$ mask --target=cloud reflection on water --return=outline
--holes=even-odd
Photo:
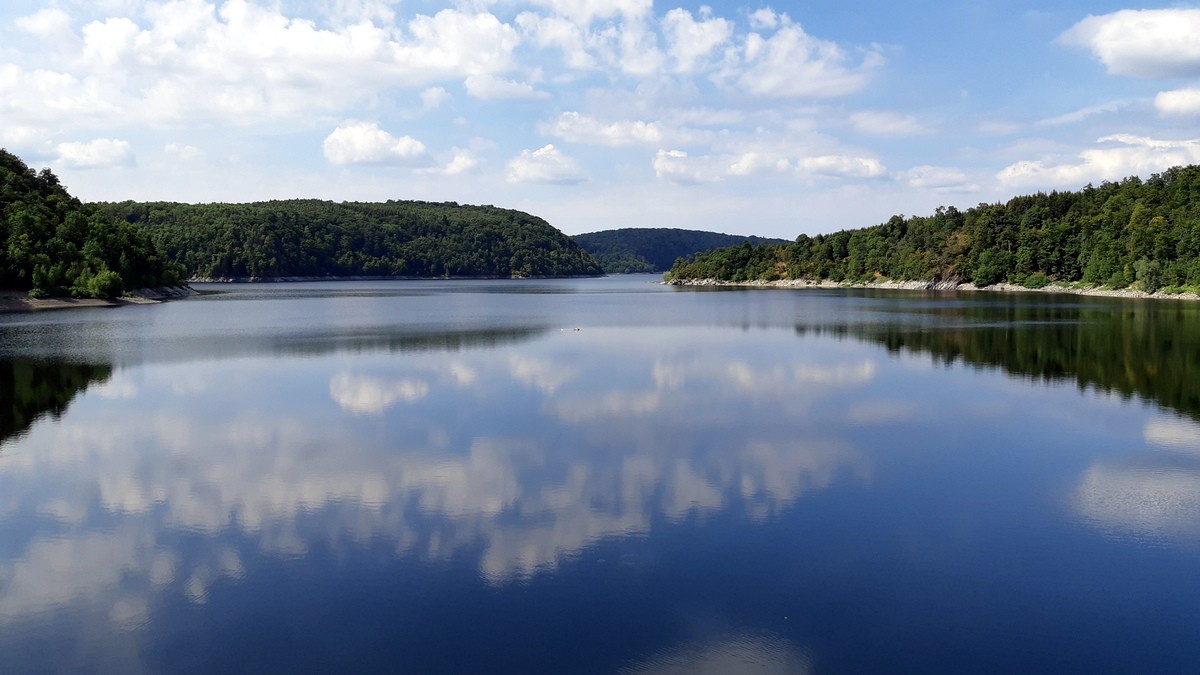
[[[1155,451],[1120,460],[1099,461],[1086,470],[1076,491],[1075,504],[1078,512],[1086,521],[1099,528],[1115,534],[1173,541],[1196,541],[1200,536],[1200,424],[1181,417],[1163,417],[1149,420],[1143,428],[1144,442]]]
[[[315,546],[335,549],[389,540],[398,555],[439,562],[478,551],[478,573],[494,585],[552,570],[603,538],[649,533],[658,525],[739,505],[750,519],[767,518],[808,492],[830,488],[839,480],[868,481],[873,468],[860,452],[816,425],[780,414],[842,387],[859,387],[874,375],[870,361],[825,366],[794,359],[782,366],[731,358],[725,363],[651,350],[631,355],[607,344],[602,334],[595,339],[498,352],[430,353],[408,358],[371,357],[167,364],[136,370],[138,388],[123,387],[117,399],[103,391],[85,394],[62,420],[37,426],[0,464],[0,489],[18,491],[0,518],[41,518],[44,522],[0,561],[0,619],[8,621],[76,602],[107,606],[118,625],[135,625],[146,617],[154,594],[169,588],[202,603],[215,583],[247,575],[246,556],[302,557]],[[239,382],[220,398],[181,393],[174,382]],[[712,434],[726,415],[737,415],[746,423],[741,431]],[[209,541],[181,552],[171,542],[181,537]]]

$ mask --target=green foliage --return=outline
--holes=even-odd
[[[783,240],[769,239],[672,228],[623,228],[577,235],[572,238],[597,259],[606,273],[662,272],[670,269],[678,258],[689,259],[697,253],[723,247],[737,245],[746,240],[752,245],[770,242],[784,244]]]
[[[36,172],[11,153],[0,149],[0,289],[27,291],[34,297],[60,296],[93,297],[111,297],[136,288],[179,285],[179,270],[171,265],[150,238],[131,225],[108,218],[95,207],[86,205],[69,195],[49,169]]]
[[[1200,286],[1200,166],[1176,167],[1143,181],[1135,177],[1073,192],[1055,192],[1016,197],[1003,204],[981,204],[964,212],[951,207],[939,208],[931,217],[895,217],[878,226],[811,236],[802,235],[788,245],[758,247],[750,258],[736,247],[716,250],[675,262],[667,277],[674,279],[712,278],[729,280],[764,279],[771,277],[860,281],[880,278],[929,281],[967,280],[982,286],[1007,280],[1033,287],[1056,283],[1124,288],[1131,285],[1144,290]]]
[[[1039,271],[1029,275],[1023,279],[1020,283],[1027,288],[1036,289],[1043,288],[1049,285],[1052,281],[1045,274]]]
[[[289,200],[242,204],[108,203],[98,205],[105,213],[146,233],[193,278],[256,278],[376,276],[413,277],[528,277],[600,275],[600,266],[572,240],[541,219],[523,212],[493,207],[410,201],[370,203]]]

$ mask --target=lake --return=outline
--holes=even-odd
[[[836,290],[688,290],[635,276],[582,280],[350,282],[196,285],[203,295],[161,305],[0,316],[0,481],[0,672],[487,672],[492,673],[1197,672],[1200,658],[1200,304],[1035,294],[945,294]]]

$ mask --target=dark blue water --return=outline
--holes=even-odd
[[[632,277],[568,281],[351,283],[203,286],[206,295],[162,305],[0,317],[0,436],[0,672],[509,672],[513,673],[856,672],[1194,672],[1200,662],[1200,306],[1039,295],[939,295],[837,291],[687,291]]]

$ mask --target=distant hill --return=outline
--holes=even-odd
[[[717,248],[737,245],[745,241],[756,246],[762,243],[785,243],[785,240],[671,228],[622,228],[576,235],[572,238],[598,261],[606,273],[654,273],[669,270],[678,257],[688,259],[697,253]]]
[[[570,238],[541,219],[524,212],[494,207],[411,201],[390,201],[378,203],[287,200],[238,204],[188,204],[168,202],[128,202],[99,204],[104,213],[142,229],[185,269],[189,278],[262,279],[293,277],[395,276],[400,277],[531,277],[601,275],[600,265]]]

